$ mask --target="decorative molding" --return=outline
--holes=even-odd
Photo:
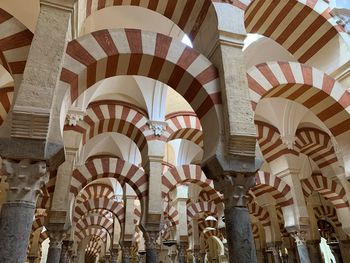
[[[84,118],[85,113],[83,112],[74,111],[70,111],[67,115],[66,120],[68,125],[71,126],[77,126],[78,122],[83,120]]]
[[[290,150],[294,150],[294,146],[296,141],[296,137],[292,135],[280,135],[280,137],[282,141],[283,144],[287,146],[286,147]]]

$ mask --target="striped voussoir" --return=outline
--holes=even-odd
[[[45,218],[46,217],[42,215],[37,217],[36,215],[34,222],[33,220],[32,229],[32,233],[36,231],[38,229],[44,226]]]
[[[41,245],[45,240],[49,238],[49,235],[47,230],[46,230],[40,233],[40,235],[39,244]]]
[[[346,196],[346,192],[342,185],[339,183],[326,177],[321,174],[313,174],[312,176],[301,181],[304,194],[307,198],[313,191],[320,193],[324,198],[329,200],[335,207],[337,209],[346,208],[350,207]]]
[[[29,51],[33,37],[33,33],[28,29],[18,20],[4,10],[0,8],[0,63],[13,77],[16,75],[22,75],[24,71],[25,65],[28,57]]]
[[[64,129],[67,131],[74,131],[82,134],[82,142],[84,146],[87,142],[87,141],[100,134],[108,132],[114,132],[122,134],[131,139],[138,147],[144,160],[148,152],[147,141],[147,137],[151,137],[154,136],[153,131],[148,128],[147,121],[148,121],[147,117],[138,111],[126,105],[120,105],[112,101],[99,101],[89,105],[83,120],[79,122],[76,126],[72,126],[66,125]]]
[[[74,223],[78,222],[79,219],[85,215],[91,210],[98,209],[104,209],[111,212],[118,220],[121,225],[124,223],[125,216],[123,204],[112,199],[104,198],[94,198],[96,199],[91,199],[84,202],[76,205],[74,211],[73,221]]]
[[[140,206],[136,206],[134,210],[134,224],[137,225],[141,222],[142,212],[141,213],[141,208]]]
[[[42,193],[38,196],[36,204],[36,208],[49,209],[50,207],[50,203],[51,197],[53,193],[52,192],[50,197],[50,192],[49,194],[48,189],[45,185],[41,190]]]
[[[333,225],[337,228],[341,229],[342,225],[338,218],[336,211],[337,210],[333,207],[328,205],[321,205],[313,207],[316,219],[324,219],[328,220],[333,223]]]
[[[114,192],[112,187],[110,185],[102,184],[92,184],[83,189],[83,190],[78,196],[76,200],[76,203],[80,203],[85,201],[91,199],[102,197],[108,198],[110,199],[114,196]]]
[[[270,217],[268,211],[264,208],[259,205],[256,201],[251,201],[253,202],[248,202],[248,206],[249,212],[259,220],[263,227],[264,226],[270,226],[271,224]]]
[[[207,239],[214,236],[217,237],[222,240],[224,238],[223,235],[221,231],[216,229],[211,229],[205,232],[203,232],[205,240],[207,241]]]
[[[100,226],[93,225],[95,226],[89,226],[89,228],[86,228],[80,231],[80,230],[75,233],[75,237],[77,238],[77,242],[79,243],[85,238],[91,236],[95,236],[100,238],[105,241],[106,241],[108,233],[105,229]]]
[[[158,13],[169,19],[185,32],[191,39],[195,38],[202,24],[206,17],[209,10],[212,6],[211,0],[198,0],[194,1],[178,0],[177,1],[171,0],[131,0],[89,0],[81,2],[83,3],[79,16],[83,20],[98,10],[108,7],[115,6],[135,6],[145,8]]]
[[[190,141],[203,148],[203,134],[201,125],[199,120],[196,115],[192,112],[178,112],[166,116],[166,121],[168,124],[166,130],[169,135],[167,141],[178,139],[185,139]]]
[[[263,1],[257,0],[253,0],[246,10],[244,20],[245,26],[248,33],[257,33],[266,37],[273,39],[291,53],[300,63],[305,63],[311,59],[331,41],[338,41],[343,38],[344,28],[337,23],[335,18],[330,13],[331,10],[328,4],[321,0],[282,0],[278,1],[274,0],[267,0]]]
[[[259,171],[256,176],[256,186],[252,187],[252,191],[256,197],[260,196],[267,193],[271,195],[275,199],[278,206],[284,207],[288,206],[293,205],[293,199],[290,186],[283,181],[279,178],[267,172]]]
[[[321,169],[337,162],[338,160],[330,137],[328,134],[318,129],[312,128],[304,128],[296,130],[296,140],[295,145],[299,150],[302,153],[309,156],[318,166]]]
[[[89,227],[90,226],[94,226],[94,225],[103,227],[109,234],[111,236],[113,233],[113,220],[109,219],[105,217],[101,217],[96,215],[95,216],[91,215],[91,216],[80,218],[77,222],[75,226],[76,228],[77,229],[81,231],[84,229]]]
[[[217,69],[209,60],[196,51],[177,40],[158,33],[147,32],[136,29],[113,29],[94,32],[73,40],[68,44],[60,79],[62,85],[70,90],[71,104],[86,90],[99,81],[111,77],[121,75],[139,75],[158,80],[168,85],[181,94],[190,104],[200,120],[213,108],[216,114],[215,105],[221,103],[219,82]]]
[[[109,218],[113,217],[113,213],[108,210],[104,209],[105,208],[101,208],[99,209],[93,209],[88,212],[88,213],[83,216],[84,217],[93,216],[97,215],[96,216]]]
[[[192,165],[184,165],[169,169],[162,177],[162,196],[164,197],[179,184],[183,183],[188,182],[194,183],[203,188],[210,186],[214,188],[212,180],[207,179],[205,175],[200,166],[190,164]]]
[[[0,87],[0,126],[6,118],[8,113],[10,110],[13,98],[14,88],[13,86],[8,86],[10,87]]]
[[[168,206],[164,212],[164,218],[168,220],[170,224],[169,227],[178,225],[179,223],[179,215],[177,209],[175,207],[168,204]]]
[[[187,206],[187,215],[189,218],[189,220],[194,217],[199,215],[203,213],[205,216],[214,215],[214,216],[217,215],[217,209],[216,204],[212,201],[200,201],[196,203],[189,203]]]
[[[212,201],[216,204],[223,202],[224,200],[223,194],[213,188],[212,185],[207,185],[209,186],[204,186],[199,194],[199,200],[204,201]]]
[[[71,182],[70,192],[77,196],[80,191],[87,185],[97,179],[109,177],[116,178],[121,185],[128,184],[135,192],[140,200],[142,200],[147,196],[148,186],[148,180],[147,176],[142,169],[132,164],[120,159],[116,158],[102,157],[104,158],[98,158],[92,159],[84,164],[73,171]]]
[[[299,155],[299,152],[293,149],[288,149],[281,139],[281,136],[277,128],[267,123],[259,121],[255,121],[257,132],[257,137],[260,148],[264,158],[267,162],[271,162],[286,154]]]
[[[276,97],[288,99],[297,102],[301,104],[313,112],[327,127],[336,138],[340,135],[347,135],[350,131],[348,128],[350,125],[350,120],[349,116],[350,110],[350,93],[330,76],[316,69],[306,65],[293,62],[270,62],[257,65],[248,70],[247,75],[249,85],[251,100],[254,110],[261,98],[267,98]]]
[[[253,223],[252,226],[252,232],[254,239],[258,240],[260,239],[259,226],[258,228],[257,224]]]

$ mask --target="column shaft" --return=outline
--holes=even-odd
[[[15,263],[20,262],[24,262],[26,257],[27,250],[29,238],[31,231],[32,224],[35,211],[35,204],[28,202],[11,202],[3,204],[1,211],[0,218],[0,262]]]
[[[306,243],[308,250],[311,263],[322,263],[322,259],[321,252],[319,245],[320,244],[320,240],[310,240],[306,242]]]
[[[61,247],[57,246],[57,244],[51,245],[51,240],[50,242],[50,246],[48,252],[47,263],[58,263],[60,262],[61,252]]]
[[[229,249],[229,263],[256,263],[257,261],[254,242],[250,221],[248,208],[243,207],[225,207],[225,216],[226,232]]]

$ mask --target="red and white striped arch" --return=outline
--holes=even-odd
[[[256,240],[260,239],[259,226],[258,228],[257,224],[253,223],[252,226],[252,232],[254,239],[258,239]]]
[[[75,226],[77,230],[75,231],[79,230],[81,231],[90,226],[96,225],[99,226],[103,227],[111,236],[113,232],[113,220],[107,219],[106,217],[94,216],[89,216],[87,217],[83,217],[78,220]]]
[[[273,39],[291,53],[297,59],[302,63],[308,62],[320,51],[331,41],[342,41],[342,34],[345,34],[343,27],[337,24],[336,20],[330,13],[330,9],[328,4],[321,0],[282,0],[278,1],[272,0],[267,0],[263,1],[257,0],[253,0],[246,10],[244,21],[246,29],[248,33],[257,33]]]
[[[169,169],[162,177],[162,196],[164,197],[179,184],[185,183],[187,182],[196,184],[203,188],[209,186],[214,188],[212,180],[207,179],[205,175],[200,166],[196,165],[183,165],[179,166]]]
[[[256,176],[256,185],[251,189],[255,196],[258,197],[266,193],[270,194],[276,201],[277,205],[283,207],[293,205],[293,199],[290,186],[280,179],[272,174],[265,172],[259,171]]]
[[[188,35],[192,39],[194,39],[207,15],[209,10],[212,6],[211,0],[198,0],[194,1],[176,0],[178,1],[170,0],[131,0],[89,0],[87,1],[82,1],[81,11],[79,14],[79,18],[83,20],[98,10],[112,6],[136,6],[148,9],[162,15],[171,20]]]
[[[316,219],[325,219],[325,218],[329,220],[333,223],[336,228],[340,228],[341,230],[342,225],[338,218],[335,208],[331,206],[327,205],[321,205],[319,206],[313,207]]]
[[[218,191],[217,191],[210,185],[204,187],[203,188],[199,194],[199,198],[198,199],[202,201],[212,201],[216,204],[217,204],[224,201],[223,194],[222,194]]]
[[[167,207],[164,212],[164,218],[168,220],[170,223],[169,227],[178,225],[179,223],[179,215],[177,210],[176,207],[173,206],[168,203],[167,206]]]
[[[301,104],[313,112],[327,127],[336,138],[343,141],[345,146],[348,144],[345,138],[350,135],[350,120],[349,116],[350,110],[350,93],[330,76],[316,69],[309,66],[293,62],[270,62],[257,65],[248,70],[247,75],[251,99],[254,110],[257,104],[261,99],[275,97],[283,98],[297,102]],[[338,141],[338,144],[342,145],[344,144]]]
[[[256,201],[251,201],[253,202],[248,202],[248,206],[249,212],[259,220],[263,227],[264,226],[270,226],[271,224],[270,217],[268,211],[264,208],[259,205]]]
[[[278,129],[270,124],[263,122],[259,121],[255,121],[257,132],[258,142],[262,153],[264,157],[267,162],[271,162],[277,159],[281,156],[286,154],[299,155],[297,151],[293,149],[288,149],[286,145],[282,142],[280,133],[279,133]]]
[[[324,176],[320,174],[314,174],[309,178],[307,178],[301,181],[304,194],[307,198],[313,191],[318,192],[325,198],[329,200],[333,204],[336,209],[349,208],[349,203],[347,199],[345,190],[341,184]]]
[[[190,218],[192,218],[200,214],[200,213],[204,213],[206,216],[213,215],[217,215],[217,208],[215,203],[211,201],[205,202],[207,201],[200,201],[196,203],[192,203],[188,204],[187,209],[187,216]]]
[[[97,226],[96,225],[92,226],[89,226],[89,228],[86,228],[81,231],[76,232],[75,236],[77,237],[77,242],[79,243],[85,238],[89,236],[96,236],[100,238],[105,242],[107,239],[108,232],[103,228],[101,226]]]
[[[195,113],[191,112],[176,112],[166,116],[166,121],[168,124],[166,130],[169,135],[167,140],[170,141],[176,139],[185,139],[191,141],[197,145],[203,148],[203,135],[202,128],[200,122]]]
[[[31,31],[15,18],[4,10],[0,8],[0,64],[15,78],[16,75],[20,75],[19,78],[23,74],[29,51],[33,37],[33,33]]]
[[[148,186],[148,179],[146,175],[143,170],[136,166],[123,160],[116,158],[102,157],[104,158],[96,158],[89,161],[84,164],[73,171],[71,182],[70,192],[76,196],[82,189],[90,183],[97,179],[102,178],[109,177],[117,179],[120,184],[123,185],[126,183],[130,185],[133,189],[137,195],[141,202],[147,196]]]
[[[296,140],[295,145],[299,150],[302,153],[309,156],[313,159],[320,169],[321,169],[337,162],[338,161],[330,136],[326,133],[320,130],[313,128],[303,128],[296,131]]]
[[[105,198],[94,198],[96,199],[91,199],[84,202],[76,205],[74,209],[74,213],[73,220],[74,223],[77,223],[80,218],[89,213],[89,211],[96,209],[104,209],[111,212],[112,213],[117,217],[120,224],[122,225],[124,222],[124,216],[125,216],[123,204],[115,201],[116,200]]]
[[[0,90],[0,126],[6,118],[8,113],[10,110],[13,98],[14,88],[13,86],[8,86],[10,87],[1,87]]]
[[[107,132],[114,132],[122,134],[126,136],[136,143],[139,149],[143,158],[142,159],[146,158],[148,152],[147,139],[154,137],[153,131],[149,129],[147,123],[148,119],[140,112],[126,105],[119,105],[118,103],[111,101],[99,101],[90,104],[86,112],[84,119],[75,126],[66,125],[64,129],[67,131],[75,131],[82,134],[82,139],[83,145],[92,138],[100,134]]]
[[[112,187],[110,185],[102,184],[92,184],[83,189],[83,191],[81,191],[76,200],[76,203],[80,203],[85,201],[91,199],[102,197],[108,198],[110,199],[114,196],[114,192]]]
[[[135,29],[114,29],[112,30],[102,30],[84,36],[72,41],[68,44],[61,75],[61,85],[70,91],[70,100],[65,105],[70,105],[85,91],[99,81],[110,77],[124,75],[138,75],[148,77],[162,82],[170,86],[186,99],[202,122],[204,132],[204,142],[208,141],[208,145],[218,137],[218,129],[213,129],[213,122],[220,123],[217,115],[216,106],[221,104],[221,96],[217,69],[209,60],[194,50],[179,41],[158,33],[148,32]]]

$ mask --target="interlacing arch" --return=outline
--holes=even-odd
[[[259,171],[256,176],[256,186],[252,187],[252,191],[256,197],[258,197],[266,193],[268,193],[275,199],[278,206],[285,207],[293,205],[293,199],[290,186],[284,182],[284,181],[270,173]]]
[[[306,0],[279,0],[281,1],[269,0],[262,1],[258,0],[253,0],[246,10],[244,20],[246,31],[249,33],[257,33],[273,39],[291,53],[297,59],[302,63],[308,62],[324,47],[331,41],[336,41],[339,37],[342,38],[345,31],[343,27],[337,24],[336,20],[330,13],[330,9],[328,4],[321,0],[312,1]]]
[[[185,139],[191,141],[202,148],[203,146],[203,135],[202,128],[200,122],[195,113],[191,112],[177,112],[170,114],[166,115],[165,119],[168,124],[166,131],[169,135],[167,140],[169,141],[177,139]]]
[[[147,124],[148,119],[143,113],[125,104],[121,105],[117,102],[111,101],[99,101],[91,103],[89,105],[83,120],[79,122],[76,126],[65,125],[65,131],[75,131],[82,134],[82,141],[84,146],[87,142],[87,141],[100,134],[107,132],[114,132],[122,134],[131,139],[138,147],[141,153],[143,162],[145,162],[148,151],[147,140],[153,138],[154,134]]]
[[[77,221],[75,226],[76,228],[76,232],[81,231],[90,226],[94,226],[94,225],[103,227],[111,236],[113,232],[113,220],[109,219],[108,218],[94,215],[90,215],[92,216],[88,216],[82,217]]]
[[[321,205],[313,207],[316,219],[328,219],[333,223],[336,228],[340,228],[340,230],[342,225],[341,222],[339,220],[334,207],[327,205]]]
[[[147,176],[142,169],[130,163],[120,159],[111,157],[104,157],[102,158],[98,158],[92,159],[84,164],[73,171],[71,182],[70,192],[76,196],[80,191],[82,189],[91,182],[95,180],[100,178],[104,178],[108,177],[117,179],[122,186],[126,183],[130,185],[135,192],[142,204],[144,199],[147,195],[148,187],[148,180]]]
[[[188,35],[191,39],[195,38],[210,9],[213,9],[211,0],[202,0],[190,1],[180,0],[176,1],[170,0],[146,0],[142,1],[138,0],[134,1],[118,0],[90,0],[86,1],[82,1],[82,7],[78,17],[83,20],[98,10],[112,6],[136,6],[145,8],[160,14],[171,20]],[[236,2],[240,2],[235,0],[234,0]]]
[[[104,184],[91,184],[93,185],[89,185],[85,188],[83,190],[78,196],[76,200],[76,203],[80,203],[90,199],[98,198],[99,197],[103,197],[107,198],[112,199],[115,194],[114,193],[112,186]]]
[[[73,222],[77,223],[77,221],[91,210],[96,209],[104,209],[109,211],[113,213],[115,217],[117,217],[119,222],[121,225],[125,222],[125,218],[124,207],[123,203],[118,202],[112,199],[104,198],[94,198],[96,199],[91,199],[86,201],[82,203],[77,204],[74,209],[74,211]]]
[[[318,166],[321,169],[338,161],[332,142],[330,136],[326,133],[320,130],[313,128],[301,128],[296,131],[296,140],[295,145],[299,150],[302,153],[309,156]]]
[[[217,208],[216,204],[212,201],[207,201],[209,202],[204,201],[200,201],[196,203],[189,203],[187,206],[187,215],[190,219],[196,216],[201,213],[203,213],[206,215],[217,215]]]
[[[255,200],[250,201],[252,202],[248,202],[248,206],[247,204],[250,214],[251,214],[257,218],[264,227],[266,226],[270,226],[271,224],[269,212],[264,208],[259,205]]]
[[[320,193],[324,198],[328,200],[333,204],[336,209],[349,208],[349,203],[347,199],[345,190],[341,184],[324,176],[320,174],[314,174],[310,177],[301,181],[304,194],[307,198],[313,191]]]
[[[350,113],[350,93],[330,76],[316,69],[309,66],[293,62],[266,62],[253,67],[248,70],[247,75],[252,105],[254,109],[259,101],[264,98],[278,97],[292,100],[301,104],[314,113],[327,127],[335,137],[342,135],[345,137],[350,131],[348,128],[350,124],[349,111]]]
[[[259,240],[260,239],[259,226],[258,228],[257,224],[253,223],[252,226],[252,233],[255,240]]]
[[[203,188],[210,186],[214,189],[212,180],[207,179],[200,166],[196,165],[183,165],[179,166],[169,169],[162,177],[162,196],[164,197],[172,190],[178,185],[187,182],[196,184]]]
[[[215,147],[213,142],[218,136],[218,129],[212,129],[214,121],[219,121],[215,107],[221,103],[221,96],[217,70],[209,60],[196,51],[177,40],[161,34],[134,29],[113,29],[97,31],[74,40],[68,44],[60,79],[60,84],[70,92],[70,101],[64,102],[67,106],[71,105],[83,92],[99,81],[111,77],[125,75],[137,75],[152,78],[168,85],[182,95],[191,106],[203,125],[205,147]]]
[[[13,99],[14,87],[12,86],[7,86],[3,87],[0,87],[0,126],[6,118],[9,111],[10,111],[11,105]]]
[[[77,242],[79,243],[85,238],[89,236],[97,236],[101,238],[105,243],[108,235],[108,233],[103,227],[99,226],[89,226],[89,228],[85,228],[84,230],[76,232],[75,235],[77,238]]]
[[[260,121],[254,121],[257,129],[257,137],[260,148],[265,160],[268,162],[272,162],[272,161],[277,159],[281,156],[286,154],[299,155],[299,152],[293,149],[288,149],[288,147],[282,142],[280,134],[277,128],[270,124]]]

